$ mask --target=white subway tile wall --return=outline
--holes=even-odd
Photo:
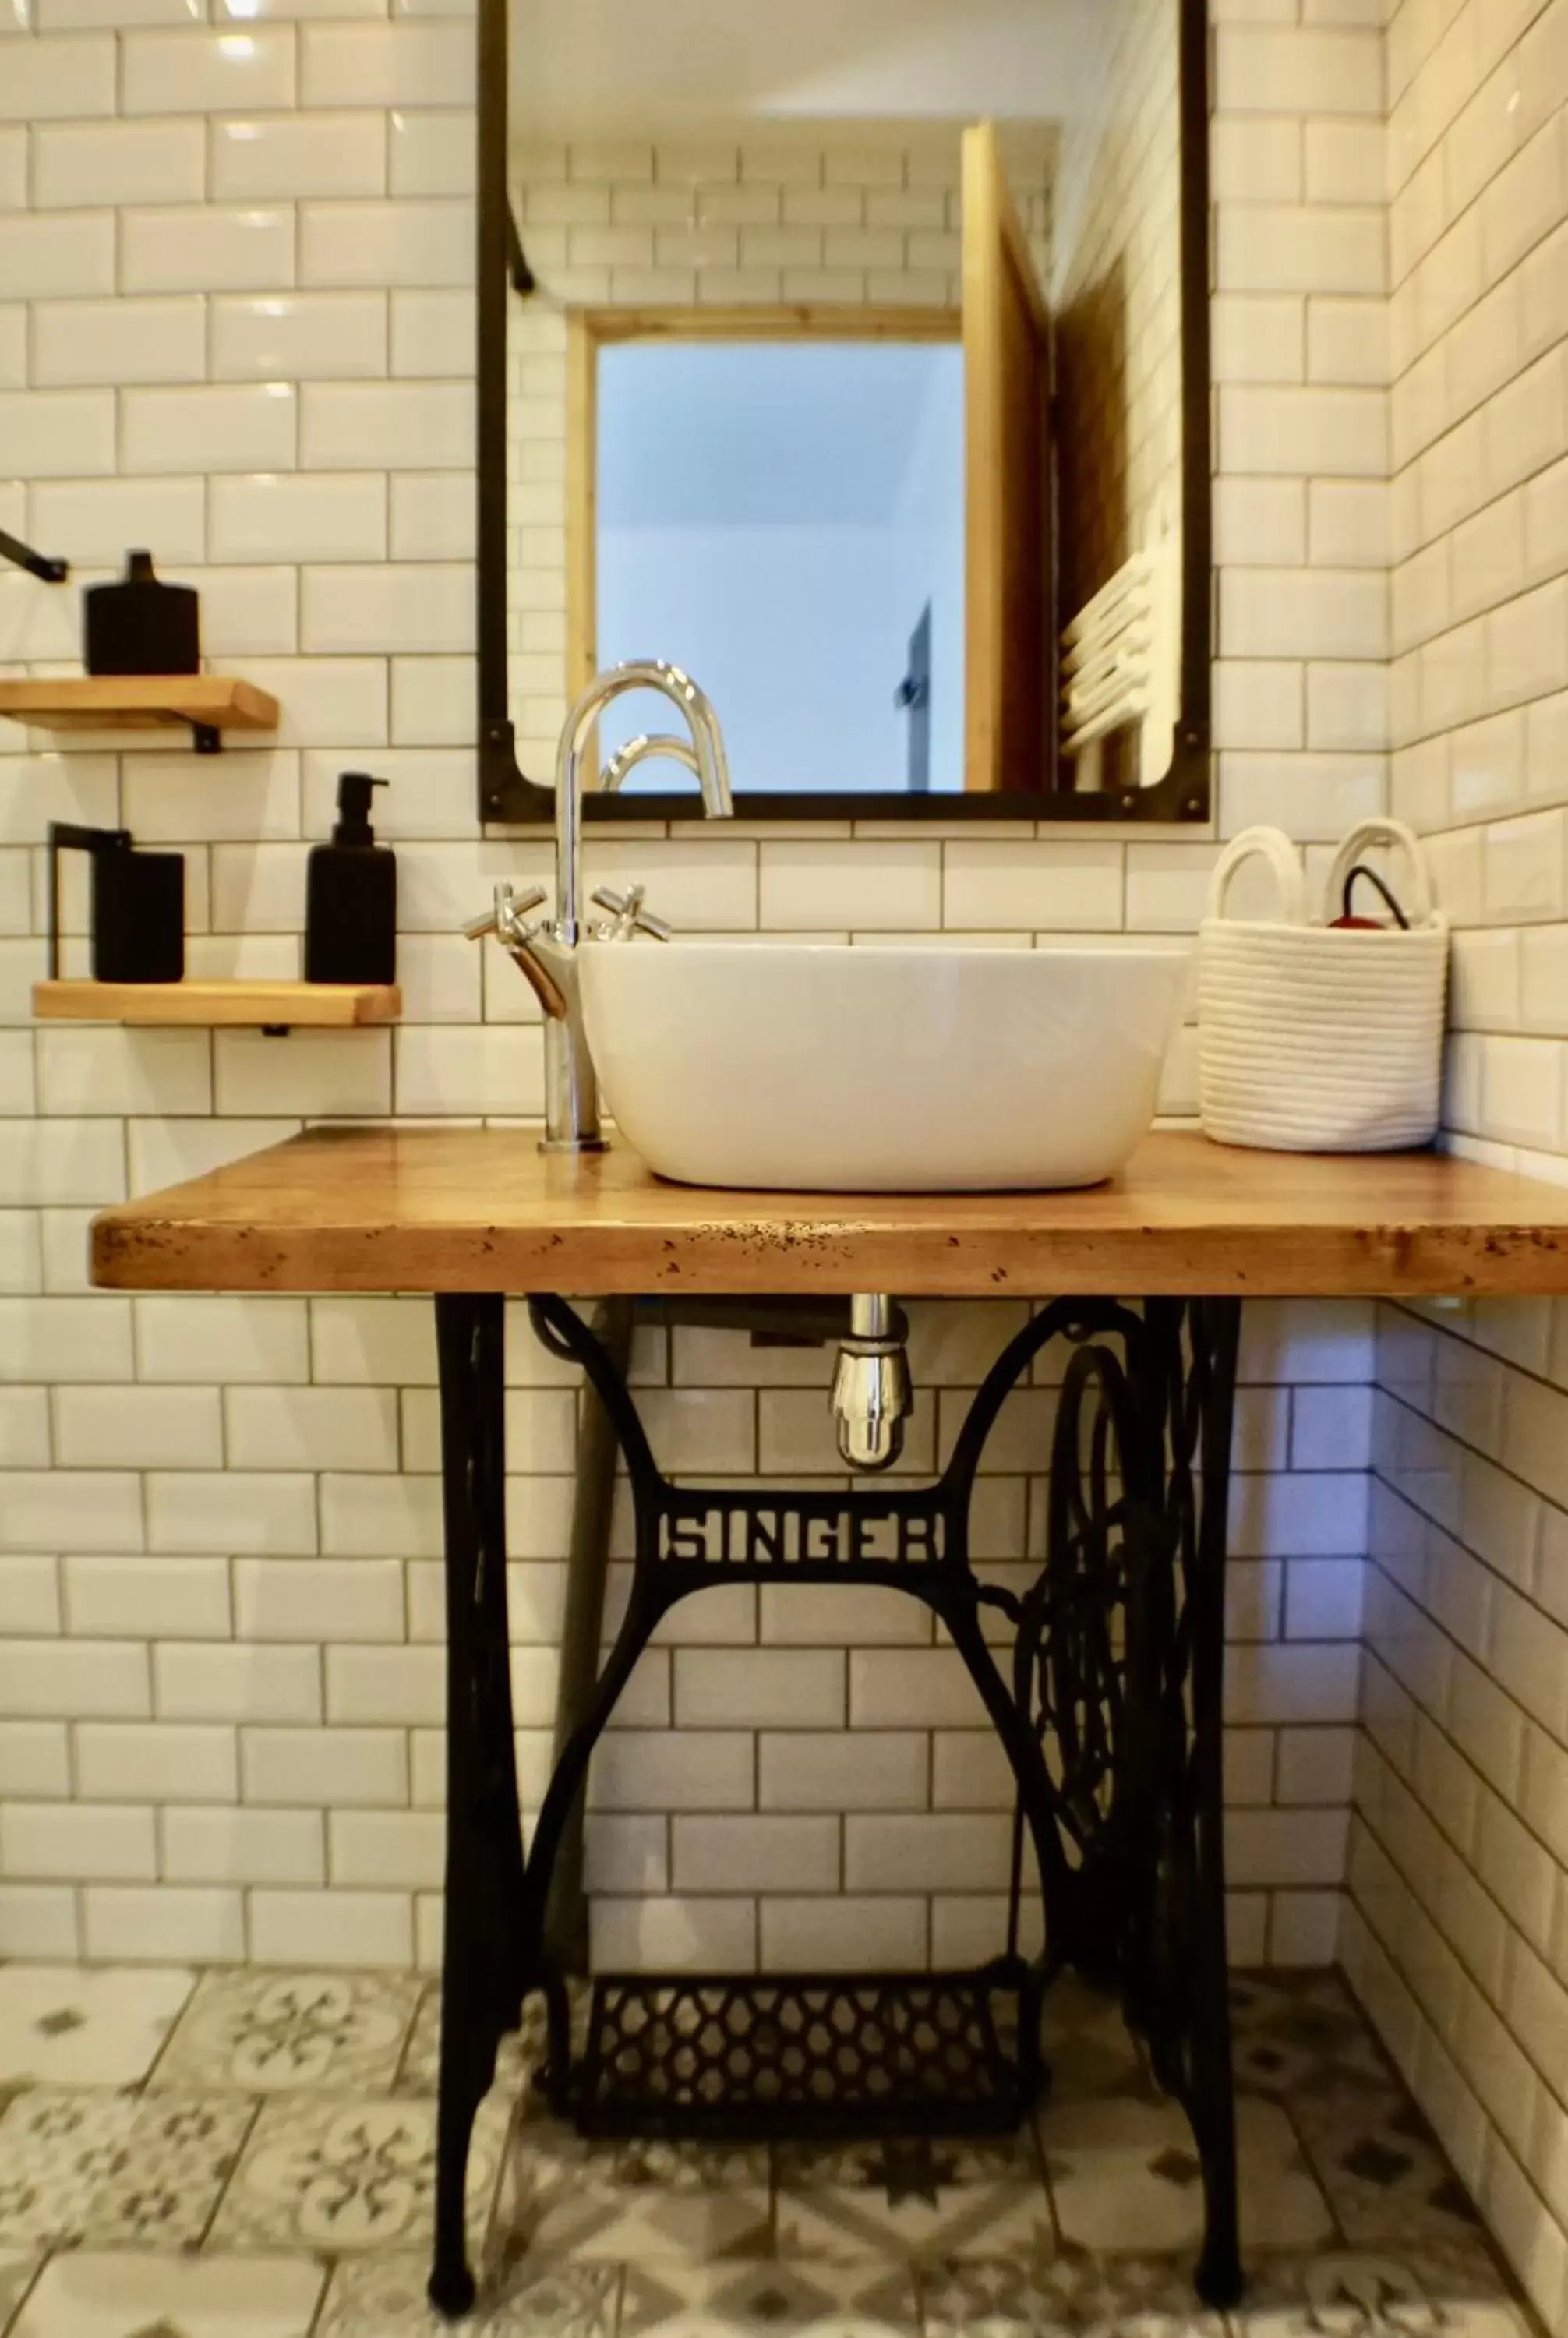
[[[1561,1182],[1568,1174],[1564,1067],[1568,990],[1568,12],[1560,0],[1397,0],[1387,26],[1391,633],[1388,706],[1392,808],[1425,836],[1455,930],[1447,1118],[1457,1150]],[[1568,2330],[1568,2197],[1561,2176],[1568,2107],[1568,1345],[1562,1306],[1522,1302],[1381,1310],[1377,1340],[1371,1547],[1365,1588],[1363,1695],[1341,1953],[1393,2052],[1553,2333]]]
[[[512,968],[456,938],[496,877],[548,873],[543,839],[483,839],[475,825],[467,561],[473,423],[465,259],[473,177],[470,26],[355,5],[349,21],[144,28],[128,0],[118,28],[11,36],[0,81],[0,268],[10,271],[0,376],[0,510],[91,581],[141,542],[202,589],[209,636],[283,702],[278,740],[196,764],[175,738],[65,753],[12,730],[0,752],[0,1953],[398,1962],[436,1953],[441,1778],[440,1542],[428,1309],[397,1300],[89,1295],[83,1238],[92,1207],[205,1169],[321,1116],[526,1117],[540,1103],[536,1016]],[[604,1960],[704,1964],[977,1958],[999,1940],[1006,1871],[1006,1788],[975,1700],[919,1611],[881,1599],[746,1594],[696,1606],[646,1658],[593,1778],[594,1951]],[[1217,222],[1228,280],[1217,320],[1221,415],[1220,825],[1275,816],[1316,840],[1383,800],[1386,481],[1377,475],[1383,241],[1369,132],[1382,112],[1382,40],[1230,4],[1218,28]],[[951,150],[782,139],[713,152],[577,147],[530,161],[522,223],[543,291],[515,316],[515,683],[525,762],[547,769],[564,700],[564,299],[947,300],[958,260]],[[1230,1732],[1235,1940],[1248,1956],[1330,1955],[1355,1724],[1369,1425],[1370,1312],[1357,1305],[1250,1309],[1243,1367]],[[31,1032],[27,988],[44,966],[43,839],[50,817],[118,820],[189,855],[192,964],[295,969],[304,847],[327,832],[336,770],[359,761],[392,777],[383,827],[399,848],[407,1020],[396,1034]],[[1192,930],[1211,839],[922,831],[658,835],[594,846],[603,875],[644,874],[681,924],[718,933],[908,934],[1025,948]],[[667,1461],[742,1478],[761,1466],[828,1472],[823,1361],[685,1331],[638,1359],[652,1429]],[[524,1802],[536,1805],[551,1723],[575,1433],[571,1395],[519,1318],[511,1326],[514,1661]],[[999,1571],[1038,1558],[1052,1389],[1046,1377],[1009,1411],[981,1490],[976,1547]],[[1017,1310],[918,1309],[916,1461],[936,1455]],[[0,577],[0,663],[70,662],[72,606],[24,577]],[[1047,178],[1026,191],[1041,259],[1052,260]],[[1173,1058],[1167,1109],[1192,1111],[1191,1046]],[[1521,997],[1550,997],[1546,959],[1522,968]],[[66,901],[74,963],[85,922],[80,888]],[[1544,653],[1532,634],[1503,651],[1517,670]]]

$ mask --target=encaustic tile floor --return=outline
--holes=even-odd
[[[1233,2315],[1206,2313],[1190,2289],[1201,2193],[1185,2120],[1154,2091],[1112,2006],[1068,1984],[1051,2009],[1052,2090],[1030,2128],[1004,2143],[754,2148],[585,2145],[526,2104],[530,2040],[510,2048],[475,2136],[469,2228],[484,2241],[485,2297],[470,2338],[1527,2338],[1533,2326],[1462,2191],[1339,1979],[1240,1976],[1234,1985],[1249,2296]],[[431,2217],[436,1999],[428,1984],[399,1975],[10,1967],[0,1968],[0,2326],[5,2338],[438,2338],[423,2294]]]

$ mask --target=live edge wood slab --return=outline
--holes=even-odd
[[[105,1211],[93,1223],[93,1279],[111,1288],[280,1292],[539,1292],[581,1294],[891,1292],[900,1296],[1568,1294],[1568,1190],[1433,1154],[1338,1158],[1230,1150],[1189,1134],[1153,1134],[1114,1182],[1083,1192],[965,1195],[812,1195],[696,1189],[658,1180],[623,1146],[586,1159],[542,1155],[528,1130],[317,1129],[191,1182]]]

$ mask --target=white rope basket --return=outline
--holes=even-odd
[[[1373,819],[1347,835],[1329,873],[1321,920],[1308,922],[1304,871],[1296,847],[1279,829],[1251,828],[1234,839],[1215,869],[1200,939],[1200,1120],[1208,1136],[1230,1144],[1289,1151],[1363,1152],[1406,1149],[1430,1144],[1439,1125],[1449,936],[1447,919],[1435,906],[1420,844],[1402,823]],[[1395,847],[1404,864],[1396,886],[1409,928],[1334,929],[1344,884],[1361,855],[1378,847]],[[1235,920],[1225,914],[1231,880],[1243,864],[1260,856],[1271,866],[1279,893],[1278,921]]]

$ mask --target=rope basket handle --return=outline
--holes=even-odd
[[[1342,840],[1328,876],[1325,888],[1323,922],[1330,925],[1338,918],[1346,882],[1362,854],[1371,847],[1388,847],[1400,855],[1408,874],[1408,890],[1400,897],[1410,928],[1427,927],[1434,922],[1435,906],[1425,857],[1417,839],[1407,824],[1380,816],[1359,822]]]
[[[1241,867],[1255,858],[1266,859],[1273,873],[1279,899],[1278,922],[1300,927],[1307,923],[1305,875],[1297,848],[1281,829],[1260,825],[1242,830],[1227,848],[1212,871],[1206,909],[1207,919],[1223,919],[1230,882]]]

